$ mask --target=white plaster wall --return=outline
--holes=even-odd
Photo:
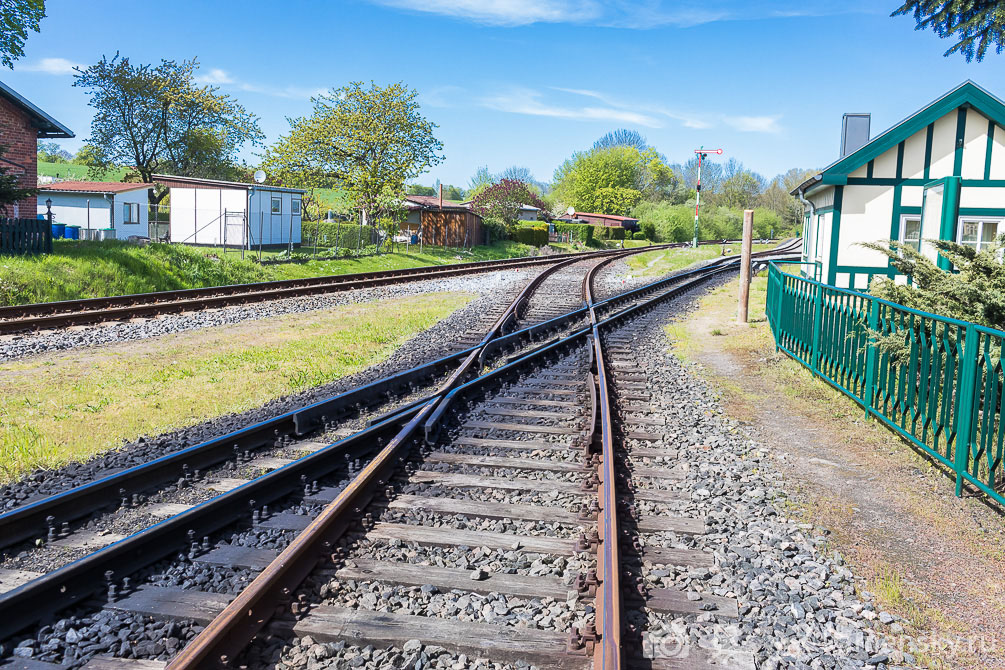
[[[116,238],[124,240],[131,236],[147,237],[149,233],[148,223],[149,205],[148,190],[137,190],[115,195],[115,220]],[[139,222],[135,224],[125,224],[124,203],[134,203],[139,205]]]
[[[924,177],[924,161],[926,145],[927,132],[927,128],[914,134],[905,141],[905,145],[903,167],[903,177],[911,179],[919,179]]]
[[[953,175],[957,118],[957,111],[954,109],[939,119],[934,123],[930,179],[935,179]]]
[[[85,230],[88,226],[88,199],[90,203],[90,229],[101,229],[111,227],[111,205],[109,201],[98,194],[56,193],[41,192],[38,197],[38,213],[44,215],[47,211],[45,200],[50,197],[52,201],[52,210],[55,222],[70,225],[76,225]]]
[[[837,258],[840,265],[887,267],[886,257],[879,252],[861,247],[862,243],[889,240],[893,209],[893,188],[884,186],[846,186],[844,190],[840,226],[840,238]]]
[[[874,178],[896,178],[896,169],[898,150],[897,146],[895,146],[874,159],[874,167],[873,174]]]
[[[1005,208],[1005,187],[961,187],[960,208]]]
[[[991,159],[991,170],[990,175],[991,179],[1005,179],[1005,131],[1002,127],[995,125]]]
[[[967,110],[966,123],[964,131],[964,147],[962,161],[961,176],[965,179],[983,179],[986,159],[988,118],[972,108]]]

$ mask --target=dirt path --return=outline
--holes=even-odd
[[[902,631],[900,624],[881,626],[924,666],[940,668],[1005,669],[1005,517],[973,496],[956,499],[953,480],[876,421],[866,421],[862,408],[776,351],[763,315],[764,278],[753,286],[751,312],[757,324],[737,324],[735,317],[735,281],[705,298],[700,309],[685,322],[668,329],[679,341],[678,354],[697,365],[696,371],[720,386],[728,413],[747,423],[769,446],[788,482],[792,505],[810,521],[830,529],[834,550],[840,552],[868,580],[861,587],[874,593],[888,611],[908,619]]]

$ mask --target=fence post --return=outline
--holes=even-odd
[[[868,335],[866,343],[866,375],[863,393],[863,397],[865,408],[865,418],[869,419],[873,411],[873,400],[875,396],[875,382],[878,353],[876,332],[879,328],[879,300],[870,299],[870,305],[868,319]]]
[[[956,475],[956,497],[962,496],[963,474],[966,470],[970,452],[970,446],[973,435],[973,423],[977,360],[977,353],[979,346],[975,324],[970,323],[966,326],[963,356],[961,363],[962,375],[959,400],[956,409],[959,420],[955,443],[954,468]]]
[[[814,314],[811,326],[813,330],[810,366],[810,370],[814,376],[819,376],[818,361],[820,342],[820,331],[822,320],[822,314],[823,302],[822,298],[823,288],[823,284],[815,284],[813,287],[815,291],[814,300]]]

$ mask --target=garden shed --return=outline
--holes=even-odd
[[[804,274],[839,287],[866,288],[874,276],[898,276],[885,254],[862,247],[862,243],[895,240],[909,244],[948,270],[950,265],[927,240],[953,240],[980,250],[1005,230],[1005,102],[968,80],[870,140],[867,114],[845,115],[840,158],[791,192],[804,201]]]
[[[148,193],[152,185],[144,183],[100,182],[73,182],[69,181],[40,186],[37,207],[38,214],[47,214],[46,200],[51,200],[54,223],[80,227],[82,238],[92,237],[100,230],[114,230],[114,234],[104,236],[127,240],[130,236],[145,237],[149,236],[148,219]]]
[[[413,233],[421,233],[423,243],[427,245],[455,247],[470,247],[485,243],[485,235],[482,223],[482,218],[467,205],[445,201],[437,196],[423,196],[409,195],[405,200],[406,218],[402,227]]]
[[[169,239],[176,243],[217,246],[221,245],[254,248],[299,245],[301,241],[302,198],[305,190],[266,185],[166,175],[154,175],[155,183],[170,189],[170,208]]]

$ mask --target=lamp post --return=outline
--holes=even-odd
[[[724,152],[720,149],[706,150],[702,147],[695,150],[698,158],[698,171],[696,189],[696,202],[693,239],[692,248],[698,248],[699,209],[701,186],[701,177],[702,163],[709,153],[720,155]]]

